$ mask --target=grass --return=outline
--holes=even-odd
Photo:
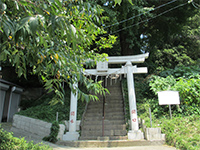
[[[155,124],[155,128],[157,126],[161,127],[162,131],[162,132],[166,134],[166,143],[169,145],[174,146],[179,149],[184,150],[199,150],[200,148],[200,116],[198,115],[195,115],[191,116],[187,116],[177,117],[173,117],[173,119],[169,119],[163,118],[156,120]]]

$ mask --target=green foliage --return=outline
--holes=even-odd
[[[181,77],[177,79],[176,80],[173,76],[169,76],[165,78],[157,76],[153,76],[152,79],[149,84],[151,88],[151,89],[157,96],[157,92],[160,91],[172,90],[179,91],[179,94],[181,99],[181,103],[183,104],[190,105],[194,104],[198,106],[200,103],[199,94],[200,96],[200,75],[196,75],[197,79],[193,78],[189,79],[185,79],[182,77]]]
[[[198,76],[199,78],[197,79],[193,79],[195,78],[189,79],[180,78],[177,82],[174,87],[177,91],[179,91],[181,99],[182,101],[183,99],[182,104],[190,105],[194,104],[198,105],[196,106],[200,105],[200,97],[199,97],[200,95],[200,75]]]
[[[152,76],[149,81],[149,85],[151,90],[153,91],[156,97],[150,101],[153,108],[154,113],[159,114],[161,114],[158,112],[163,111],[168,109],[163,106],[162,110],[160,105],[158,107],[157,92],[162,91],[170,90],[175,91],[179,91],[180,100],[181,104],[180,107],[177,108],[173,106],[177,114],[191,115],[192,114],[200,114],[200,86],[200,81],[199,68],[195,67],[177,67],[173,70],[167,70],[163,72],[159,73],[163,76],[168,76],[166,77],[156,76]],[[170,74],[170,76],[166,75]]]
[[[170,75],[174,77],[175,78],[183,77],[187,79],[190,78],[197,78],[200,73],[199,74],[200,70],[200,67],[197,65],[193,65],[195,66],[177,66],[173,69],[168,69],[163,71],[159,73],[160,76],[165,77],[170,76]]]
[[[167,69],[174,69],[178,65],[194,65],[200,57],[199,51],[200,45],[199,39],[200,35],[199,36],[200,31],[199,26],[199,16],[200,10],[192,8],[192,5],[188,4],[183,7],[181,7],[157,18],[159,20],[155,25],[152,20],[152,26],[147,31],[148,38],[147,36],[148,43],[147,41],[148,46],[144,48],[149,51],[151,55],[147,61],[148,69],[150,73],[154,73],[158,71],[163,71]],[[174,3],[167,6],[172,8],[176,4]],[[159,9],[156,13],[160,12],[164,9]],[[177,3],[181,3],[179,0]]]
[[[200,119],[199,115],[193,115],[186,117],[180,116],[182,117],[173,117],[173,119],[172,120],[166,119],[165,118],[157,120],[157,122],[161,128],[163,133],[167,134],[166,135],[166,140],[167,144],[174,146],[178,149],[185,150],[196,150],[200,149],[200,124],[199,119]]]
[[[74,93],[78,87],[74,87],[73,84],[79,82],[82,84],[89,85],[91,84],[90,88],[96,92],[104,90],[99,82],[95,82],[85,77],[83,72],[85,64],[90,67],[95,65],[95,63],[88,63],[87,60],[91,59],[95,61],[105,60],[106,54],[99,54],[97,53],[99,49],[110,48],[116,39],[117,38],[111,35],[105,38],[101,38],[97,40],[98,36],[107,32],[100,26],[106,18],[102,15],[103,11],[99,5],[91,5],[90,3],[81,1],[68,1],[62,2],[57,0],[55,1],[50,0],[44,1],[23,1],[1,0],[0,4],[7,7],[0,11],[1,18],[0,29],[1,34],[0,37],[1,41],[0,48],[0,61],[9,63],[16,68],[15,69],[19,77],[23,76],[27,79],[27,68],[31,68],[30,73],[40,76],[45,85],[44,85],[46,89],[55,93],[55,97],[53,101],[63,102],[65,94],[61,83],[66,82]],[[89,98],[95,99],[98,98],[91,95],[84,96],[86,95],[80,89],[79,91],[82,99]],[[89,48],[93,45],[95,45],[92,50]]]
[[[53,96],[54,95],[50,95],[46,97],[45,97],[38,101],[42,102],[38,105],[33,103],[33,104],[32,108],[31,106],[25,110],[20,111],[19,114],[22,115],[23,115],[37,119],[43,120],[49,122],[53,122],[56,118],[56,114],[58,111],[59,115],[59,121],[64,120],[69,116],[69,108],[70,104],[69,97],[65,99],[64,104],[63,106],[61,103],[58,103],[54,105],[50,105],[50,102]],[[35,103],[37,103],[36,101]]]
[[[72,92],[68,89],[65,96],[64,104],[58,103],[57,103],[53,105],[49,102],[51,102],[53,97],[54,97],[52,94],[44,96],[44,97],[35,101],[29,101],[26,103],[31,103],[31,104],[28,109],[27,107],[26,109],[19,112],[19,114],[37,119],[43,120],[49,122],[54,122],[56,118],[56,114],[58,111],[58,121],[60,122],[64,120],[68,120],[69,116],[70,108],[70,92]],[[77,119],[81,119],[83,113],[85,108],[85,101],[78,100],[78,106]],[[24,105],[26,105],[25,103]]]
[[[152,76],[151,80],[150,78],[150,84],[149,82],[150,88],[155,94],[156,96],[157,94],[157,92],[167,90],[173,90],[173,86],[175,85],[176,81],[176,80],[173,76],[169,76],[165,78],[158,76]]]
[[[13,137],[13,134],[4,130],[0,125],[0,149],[3,150],[49,150],[53,149],[48,146],[41,143],[37,144],[35,144],[32,142],[28,142],[23,138],[21,138]]]
[[[57,138],[59,130],[60,127],[58,122],[56,121],[55,120],[52,124],[50,131],[50,135],[43,138],[44,141],[48,141],[54,143],[56,143],[58,141]]]
[[[155,63],[154,63],[157,67],[157,71],[163,71],[169,68],[175,68],[176,66],[187,65],[191,65],[195,64],[195,62],[191,57],[187,55],[187,48],[186,50],[184,46],[179,45],[178,47],[174,46],[171,48],[165,48],[161,50],[157,50],[156,53],[155,57],[154,55]],[[172,47],[170,46],[165,46],[168,47]]]

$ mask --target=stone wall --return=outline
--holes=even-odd
[[[145,135],[144,134],[145,138],[146,139],[151,141],[154,140],[165,140],[165,134],[162,134],[161,132],[161,128],[146,128]]]
[[[13,127],[27,131],[31,133],[36,134],[42,137],[48,136],[50,133],[50,129],[52,124],[41,120],[35,119],[28,117],[20,115],[15,114],[13,118]],[[57,139],[63,140],[62,139],[65,129],[65,126],[63,124],[59,124],[60,128]]]

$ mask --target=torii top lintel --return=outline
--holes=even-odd
[[[86,69],[84,72],[84,74],[88,75],[107,76],[111,74],[125,74],[127,73],[127,69],[124,68],[127,68],[129,66],[131,66],[131,72],[135,74],[138,73],[147,73],[147,68],[145,67],[141,67],[137,68],[137,66],[132,66],[132,63],[142,63],[144,62],[147,57],[148,59],[149,53],[145,53],[145,54],[136,55],[132,56],[117,56],[107,57],[108,61],[102,62],[97,62],[97,68],[95,69]],[[108,68],[108,64],[123,64],[125,63],[127,65],[123,66],[121,67],[123,68]]]
[[[145,60],[146,59],[149,57],[149,53],[145,53],[145,54],[134,55],[130,56],[113,56],[107,57],[108,61],[108,64],[123,64],[129,61],[133,63],[143,63]]]

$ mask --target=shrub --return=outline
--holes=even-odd
[[[56,121],[55,120],[52,124],[50,131],[51,129],[50,134],[50,135],[46,137],[43,138],[44,141],[48,141],[54,143],[58,142],[57,141],[57,138],[59,130],[60,126],[59,128],[59,123]]]
[[[159,76],[164,77],[173,76],[175,78],[183,77],[187,79],[192,77],[196,77],[194,76],[199,75],[200,69],[200,68],[197,64],[196,66],[177,66],[173,69],[168,69],[159,73]]]
[[[4,130],[0,125],[0,149],[3,150],[49,150],[53,149],[51,148],[47,145],[41,144],[43,143],[35,144],[31,141],[32,142],[28,142],[23,138],[21,138],[13,137],[13,134]]]
[[[180,78],[174,86],[174,89],[178,90],[182,101],[182,104],[186,105],[190,105],[195,104],[200,106],[200,97],[199,99],[200,95],[200,77],[199,75],[199,79],[193,79],[195,78],[188,79]]]
[[[169,76],[165,78],[164,77],[156,76],[152,76],[152,77],[149,84],[151,88],[155,95],[156,97],[158,91],[163,91],[168,90],[179,91],[180,100],[181,104],[178,110],[176,109],[175,108],[176,113],[182,113],[186,115],[196,114],[200,114],[200,90],[200,75],[196,75],[195,78],[190,78],[186,79],[182,77],[178,78],[177,79],[172,76]],[[151,101],[151,104],[155,104],[155,100],[157,104],[158,102],[157,97],[156,98],[154,101]],[[156,112],[156,110],[162,108],[159,105],[160,108],[156,108],[155,106],[154,112]],[[162,107],[163,108],[165,108],[166,107]],[[163,111],[165,110],[160,110]]]

